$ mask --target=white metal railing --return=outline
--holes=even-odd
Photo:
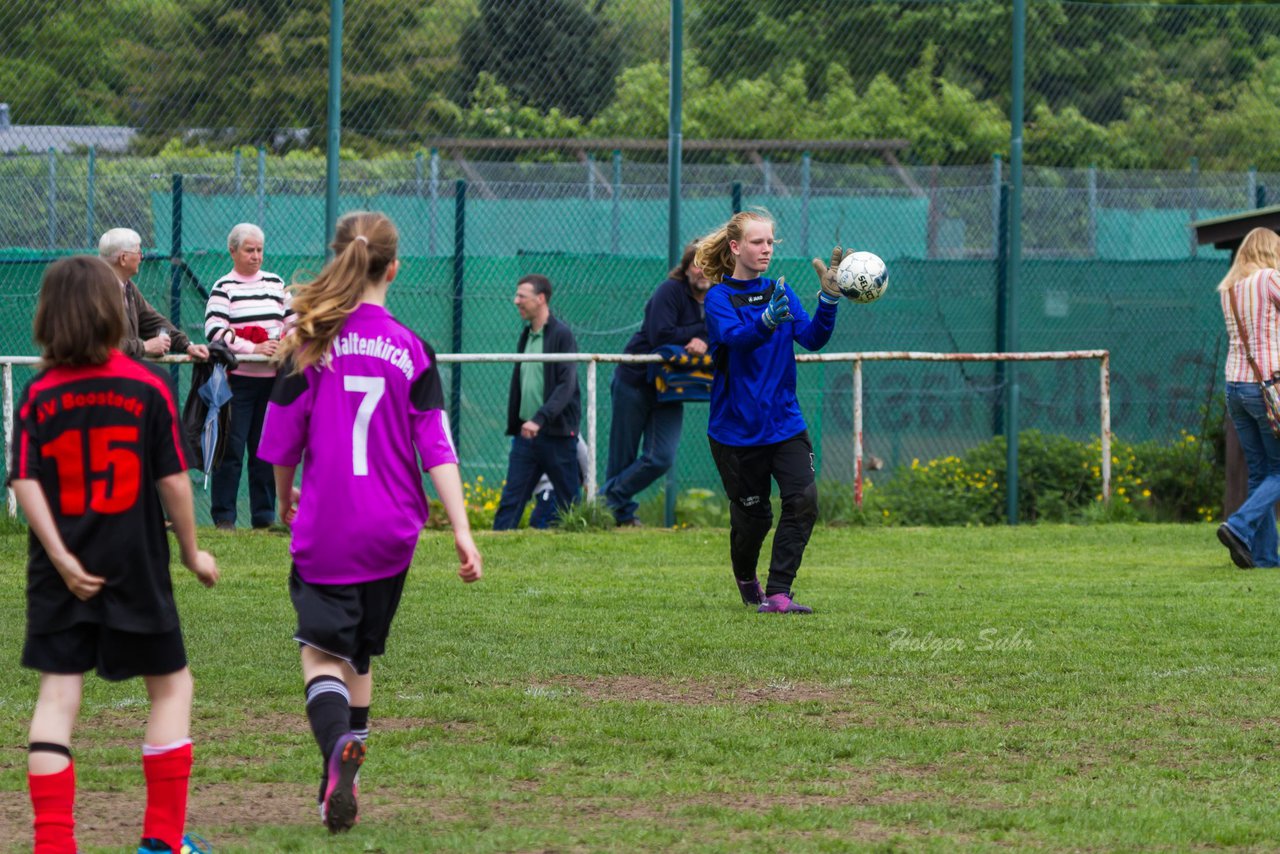
[[[853,368],[855,487],[855,503],[861,508],[863,496],[863,406],[862,363],[870,361],[909,361],[966,362],[1100,360],[1100,416],[1102,493],[1105,501],[1110,499],[1111,464],[1110,381],[1109,350],[1078,350],[1001,353],[947,353],[908,351],[887,351],[796,354],[797,362],[851,362]],[[599,363],[651,363],[663,361],[660,356],[592,353],[542,354],[491,353],[483,354],[443,354],[436,354],[439,363],[579,362],[587,364],[587,393],[585,434],[590,463],[586,475],[587,500],[593,500],[597,492],[596,464],[598,441],[597,431],[598,399],[597,367]],[[13,369],[15,365],[36,365],[39,357],[0,356],[0,373],[3,383],[4,448],[7,462],[14,421],[14,394]],[[174,364],[191,362],[190,356],[163,356],[155,362]],[[16,516],[16,500],[11,488],[8,492],[9,515]],[[248,355],[239,357],[241,361],[269,361],[265,356]]]

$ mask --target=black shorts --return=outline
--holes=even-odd
[[[299,622],[294,639],[300,643],[348,662],[358,674],[369,673],[371,657],[383,655],[392,620],[398,608],[408,570],[388,578],[362,583],[330,585],[312,584],[302,579],[294,566],[291,571],[289,582],[290,595]]]
[[[21,660],[23,666],[45,673],[60,674],[81,674],[95,668],[101,678],[111,681],[121,681],[140,676],[163,676],[182,670],[188,665],[181,629],[157,634],[142,634],[118,630],[91,623],[78,623],[65,630],[42,634],[27,634]]]

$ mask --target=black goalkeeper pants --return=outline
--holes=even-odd
[[[781,513],[773,543],[765,595],[789,594],[818,514],[817,494],[812,446],[806,430],[791,438],[774,444],[745,447],[729,446],[710,440],[711,451],[730,503],[730,551],[734,575],[740,582],[757,578],[757,565],[761,547],[772,526],[771,479],[777,481],[781,500]]]

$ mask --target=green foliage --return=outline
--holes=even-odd
[[[581,0],[520,0],[479,0],[478,14],[464,29],[459,43],[460,71],[465,87],[471,90],[482,73],[487,73],[513,92],[516,100],[546,113],[556,109],[569,115],[590,119],[613,99],[613,82],[620,68],[620,46],[618,34],[608,20],[589,11]]]
[[[1008,148],[1009,5],[995,0],[913,4],[822,0],[704,0],[686,6],[685,138],[904,138],[913,163],[984,164]],[[411,153],[425,135],[542,138],[616,135],[662,138],[668,129],[667,6],[635,0],[438,0],[423,4],[370,0],[346,5],[343,88],[344,144],[364,156]],[[139,153],[155,153],[178,134],[220,149],[247,144],[277,152],[326,146],[329,4],[324,0],[181,0],[171,3],[30,0],[0,6],[0,86],[18,124],[118,124],[140,128]],[[1280,153],[1266,135],[1280,117],[1280,39],[1269,7],[1040,3],[1028,8],[1026,157],[1029,162],[1111,168],[1182,169],[1193,155],[1208,169],[1280,169]]]
[[[607,531],[615,528],[616,524],[612,513],[602,500],[582,501],[574,504],[560,514],[554,530],[563,533],[578,533]]]
[[[698,527],[727,528],[729,524],[729,504],[723,493],[703,488],[693,488],[682,491],[676,498],[676,524],[682,527]]]
[[[0,99],[10,104],[15,124],[124,124],[128,69],[124,48],[133,18],[139,12],[138,3],[97,0],[68,4],[51,0],[30,0],[0,4],[0,31],[3,35],[0,62]]]
[[[1085,443],[1032,430],[1020,433],[1018,449],[1018,509],[1020,521],[1159,521],[1174,522],[1209,521],[1216,518],[1223,488],[1223,469],[1215,463],[1213,444],[1184,431],[1179,442],[1112,443],[1110,506],[1102,502],[1101,485],[1100,439]],[[1007,513],[1007,449],[1004,437],[994,437],[960,457],[950,456],[922,463],[918,460],[895,474],[878,494],[887,523],[899,525],[986,525],[1003,523]]]

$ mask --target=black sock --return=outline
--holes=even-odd
[[[346,685],[341,679],[328,675],[316,677],[306,685],[306,713],[322,757],[322,762],[327,762],[339,738],[350,730],[349,694]]]
[[[367,741],[369,736],[369,706],[350,706],[350,731],[352,732],[363,741]]]

